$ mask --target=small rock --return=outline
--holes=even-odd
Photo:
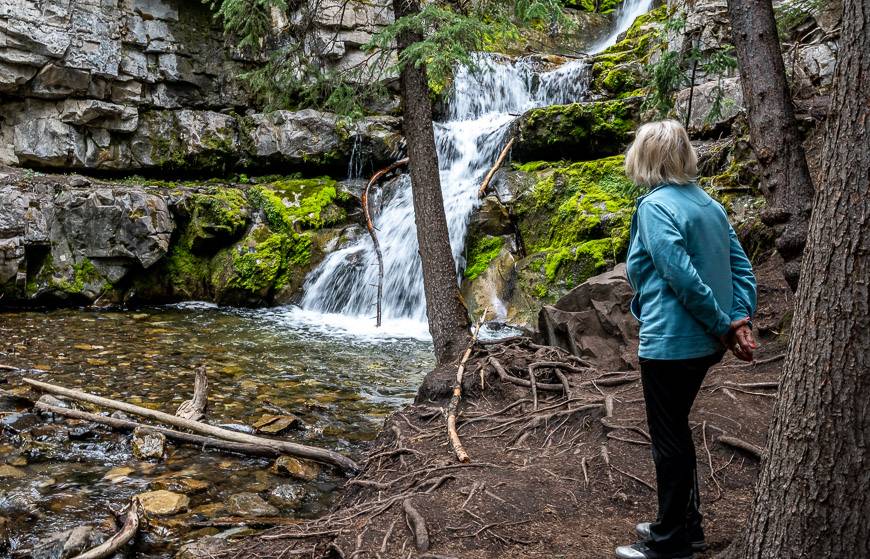
[[[18,479],[26,477],[26,473],[22,470],[13,466],[6,464],[2,464],[4,465],[0,465],[0,479],[5,478],[9,478]]]
[[[70,186],[75,187],[86,187],[90,185],[91,181],[85,177],[77,176],[73,176],[69,181]]]
[[[7,458],[6,463],[11,466],[22,467],[27,465],[27,460],[25,456],[19,455],[14,455]]]
[[[66,408],[68,409],[72,407],[68,402],[55,397],[49,394],[44,394],[39,398],[37,402],[41,403],[55,407]]]
[[[145,512],[151,514],[159,516],[167,516],[177,514],[187,509],[189,504],[189,498],[185,495],[163,490],[158,490],[142,493],[137,496],[140,501]]]
[[[139,460],[160,459],[163,457],[165,451],[166,437],[162,433],[139,427],[133,431],[132,447],[134,456]]]
[[[159,489],[188,494],[195,494],[207,491],[211,485],[205,481],[191,478],[181,477],[179,478],[168,478],[155,480],[151,485],[152,488]]]
[[[129,474],[133,473],[134,469],[128,466],[121,466],[110,469],[104,476],[103,479],[112,483],[120,483],[129,480]]]
[[[174,559],[208,559],[214,557],[216,553],[225,547],[225,541],[215,536],[208,536],[182,546],[176,554]]]
[[[272,472],[279,475],[288,475],[295,478],[307,481],[314,481],[320,472],[320,467],[316,463],[305,460],[301,460],[290,456],[279,456],[271,468]]]
[[[296,509],[300,507],[306,495],[306,491],[301,485],[293,484],[282,484],[275,487],[270,493],[268,497],[269,502],[282,509]]]
[[[57,532],[37,542],[31,552],[32,559],[65,559],[76,556],[102,543],[105,539],[105,535],[98,531],[92,526],[85,525],[61,532]]]
[[[296,428],[300,427],[302,423],[301,419],[294,415],[273,415],[265,414],[253,425],[255,429],[263,433],[272,434],[278,434],[290,428]]]
[[[273,516],[278,514],[279,512],[276,508],[268,503],[255,493],[239,493],[230,496],[226,503],[228,512],[233,515],[244,516]]]

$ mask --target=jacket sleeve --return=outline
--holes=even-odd
[[[733,297],[733,302],[730,314],[731,320],[737,320],[746,317],[752,317],[756,309],[756,299],[757,295],[756,282],[751,263],[741,245],[734,229],[729,224],[730,248],[730,260],[732,277]]]
[[[675,293],[677,298],[696,320],[702,324],[708,333],[718,336],[726,334],[730,328],[731,317],[720,307],[708,285],[704,283],[691,261],[684,239],[669,211],[661,205],[647,201],[638,208],[638,229],[641,240],[649,252],[656,270]]]

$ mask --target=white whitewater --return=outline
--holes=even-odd
[[[509,127],[516,117],[529,109],[584,100],[588,89],[587,65],[580,61],[571,62],[549,72],[537,72],[530,60],[513,61],[492,55],[479,55],[475,70],[460,69],[455,77],[446,121],[434,124],[441,174],[441,183],[453,255],[459,272],[465,267],[464,244],[470,217],[478,204],[477,188],[504,145]],[[410,181],[405,174],[397,186],[371,200],[385,267],[383,309],[384,329],[394,334],[415,336],[425,331],[426,311]],[[376,289],[378,269],[371,241],[366,234],[350,245],[329,254],[322,263],[306,280],[299,318],[309,322],[323,321],[333,327],[345,323],[347,328],[356,330],[364,324],[374,324]],[[637,16],[649,10],[652,0],[626,0],[615,18],[614,28],[609,36],[597,44],[592,52],[598,52],[615,43],[617,36],[628,28]]]

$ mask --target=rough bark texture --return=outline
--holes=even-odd
[[[408,149],[410,171],[413,187],[413,198],[419,249],[421,257],[429,326],[438,363],[445,363],[456,359],[464,351],[470,335],[468,313],[460,294],[444,209],[432,118],[432,109],[425,69],[406,65],[402,70],[400,77],[404,119],[403,126]],[[420,6],[418,0],[393,0],[396,19],[419,12]],[[413,33],[404,33],[397,38],[399,51],[422,38]]]
[[[823,152],[822,181],[815,200],[802,270],[796,312],[778,400],[768,442],[768,458],[764,463],[746,533],[729,549],[728,556],[741,558],[870,557],[870,404],[870,207],[870,12],[870,0],[846,0],[839,59]]]
[[[774,228],[777,235],[776,247],[785,262],[784,274],[789,286],[796,291],[813,197],[813,185],[797,125],[786,75],[771,0],[728,0],[728,8],[750,128],[750,140],[760,164],[761,174],[760,184],[769,207],[761,216],[765,224]]]

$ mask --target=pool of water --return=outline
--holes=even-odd
[[[357,456],[363,442],[372,438],[387,414],[412,399],[421,379],[434,363],[424,324],[399,322],[378,330],[368,321],[318,315],[296,309],[242,310],[192,303],[124,312],[71,310],[0,313],[0,363],[21,369],[4,373],[8,379],[7,390],[20,385],[19,378],[26,376],[173,413],[181,402],[191,397],[195,368],[206,365],[209,381],[209,422],[251,425],[264,415],[289,411],[301,418],[305,427],[282,435],[290,440],[315,444]],[[60,421],[48,424],[43,417],[21,415],[14,401],[0,399],[0,417],[7,425],[0,436],[0,461],[14,466],[19,477],[0,477],[0,516],[11,519],[11,550],[22,550],[52,533],[84,523],[97,525],[110,521],[109,507],[120,508],[133,494],[190,479],[205,483],[190,493],[189,512],[162,520],[137,540],[137,557],[167,557],[185,540],[227,528],[208,526],[213,519],[233,516],[226,506],[231,494],[252,492],[275,504],[270,495],[280,486],[295,484],[304,495],[301,503],[290,506],[276,505],[281,516],[304,517],[319,514],[329,506],[331,492],[340,481],[326,469],[315,482],[301,483],[269,472],[270,460],[236,456],[169,444],[167,458],[156,463],[133,459],[128,436]]]

